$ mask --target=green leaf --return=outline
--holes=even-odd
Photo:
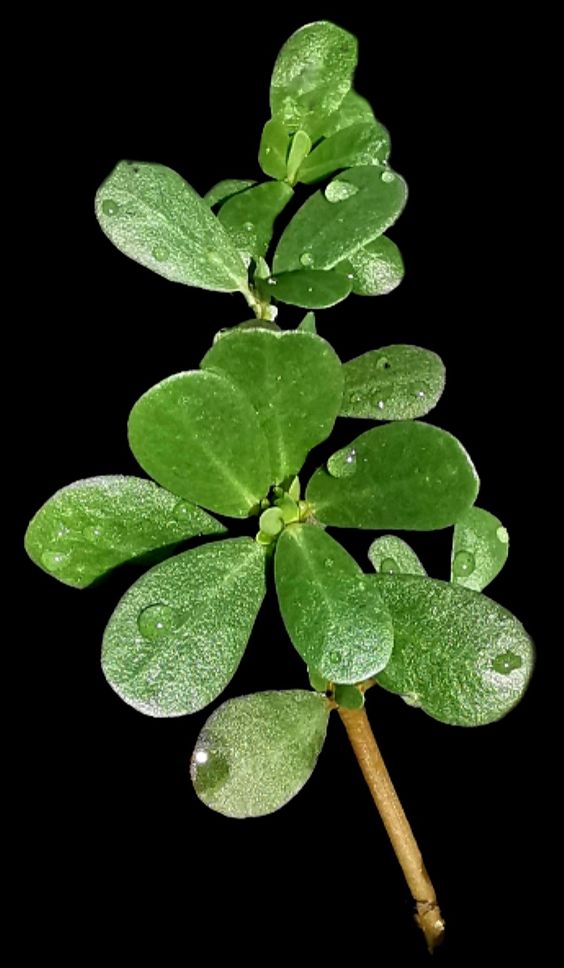
[[[308,665],[332,682],[345,683],[360,682],[384,668],[390,658],[393,642],[393,630],[389,614],[380,601],[373,584],[367,580],[356,563],[340,545],[322,529],[309,525],[288,526],[279,537],[276,549],[275,564],[276,587],[282,616],[293,645]]]
[[[287,162],[287,176],[290,184],[294,184],[298,170],[310,152],[312,145],[311,139],[305,131],[299,130],[293,136]]]
[[[443,722],[455,725],[473,726],[489,723],[502,717],[519,701],[525,690],[533,668],[534,650],[532,641],[515,617],[485,596],[465,588],[432,579],[408,576],[373,576],[372,580],[392,614],[395,640],[392,657],[386,668],[378,677],[378,682],[388,690],[408,696],[411,703],[419,705],[430,715]]]
[[[418,557],[408,544],[397,536],[385,535],[372,542],[368,551],[368,557],[375,571],[384,574],[405,574],[426,576],[426,572]]]
[[[271,114],[293,129],[301,128],[310,134],[323,118],[332,114],[340,105],[351,86],[353,73],[357,62],[357,39],[332,23],[323,21],[309,24],[296,31],[283,46],[277,58],[273,72],[270,91]]]
[[[135,261],[172,281],[218,291],[247,291],[247,273],[244,263],[225,230],[210,210],[209,206],[180,175],[165,166],[139,162],[120,162],[100,187],[96,196],[96,215],[103,231],[118,249]]]
[[[307,671],[310,684],[315,691],[323,693],[327,691],[329,684],[325,677],[320,674],[314,668],[308,667]]]
[[[257,693],[226,701],[210,716],[199,735],[191,762],[191,776],[197,796],[210,808],[226,816],[240,818],[262,816],[278,810],[299,792],[311,775],[325,739],[330,707],[324,697],[302,690],[288,690]]]
[[[159,717],[183,715],[197,711],[212,702],[225,688],[235,673],[243,654],[265,592],[265,554],[257,543],[248,537],[213,542],[191,549],[152,568],[129,589],[118,604],[105,630],[102,655],[103,671],[111,686],[125,702],[145,714]]]
[[[342,265],[343,271],[347,273],[352,271],[352,287],[355,294],[368,296],[385,295],[397,288],[403,279],[404,273],[404,266],[401,254],[397,246],[387,236],[381,236],[356,251]]]
[[[316,334],[317,333],[315,317],[314,313],[310,311],[304,317],[300,323],[297,328],[300,331]]]
[[[286,165],[291,136],[286,127],[277,119],[273,118],[266,123],[263,129],[259,151],[259,164],[264,173],[273,178],[280,180],[285,180],[287,171]]]
[[[368,352],[344,364],[345,386],[341,416],[382,420],[405,420],[425,415],[437,404],[445,386],[445,368],[439,356],[432,352],[416,346],[404,345],[392,345]]]
[[[475,469],[462,445],[449,433],[427,424],[403,421],[371,429],[352,442],[348,447],[355,473],[346,477],[333,476],[324,468],[317,469],[308,486],[306,497],[318,519],[328,525],[380,530],[434,530],[450,526],[473,504],[478,491],[479,482]]]
[[[208,351],[201,365],[206,370],[224,374],[234,386],[247,395],[257,415],[266,444],[272,470],[270,483],[279,483],[300,470],[310,449],[328,437],[333,427],[342,397],[342,369],[339,359],[329,344],[316,335],[294,331],[277,334],[261,330],[228,333]],[[262,450],[262,443],[256,447]]]
[[[283,233],[274,256],[273,269],[276,274],[298,269],[304,265],[316,269],[330,269],[385,232],[397,219],[407,199],[407,187],[403,179],[389,169],[366,166],[347,170],[323,190],[316,191],[298,211]]]
[[[354,685],[336,685],[334,697],[338,706],[349,709],[358,709],[363,708],[365,702],[363,693]]]
[[[297,270],[274,275],[259,283],[258,288],[263,295],[268,298],[275,297],[277,301],[303,308],[326,308],[336,304],[344,299],[351,293],[352,281],[339,272],[333,271],[320,271],[308,269]]]
[[[248,516],[268,491],[272,481],[267,444],[255,410],[245,395],[222,375],[210,372],[192,371],[171,376],[150,389],[137,401],[130,415],[128,429],[130,446],[136,458],[147,473],[175,494],[193,501],[220,514],[236,517]],[[215,345],[221,347],[223,339]]]
[[[292,188],[285,183],[272,181],[264,183],[232,197],[221,208],[217,216],[227,230],[234,244],[244,257],[256,259],[265,255],[273,233],[274,221],[294,194]]]
[[[383,127],[375,118],[372,108],[369,102],[355,91],[351,89],[345,96],[339,108],[324,121],[320,133],[323,137],[328,138],[343,129],[355,124],[364,123],[372,123],[379,127]]]
[[[80,588],[86,587],[122,563],[133,560],[157,549],[172,547],[182,541],[197,535],[223,533],[225,528],[202,510],[144,479],[114,475],[97,477],[78,481],[59,490],[43,505],[31,520],[25,536],[25,547],[32,560],[44,570],[65,584]]]
[[[479,591],[486,587],[502,569],[508,557],[509,539],[508,533],[498,518],[483,509],[473,506],[456,521],[454,532],[451,561],[451,582]]]
[[[304,161],[298,171],[298,181],[308,184],[316,182],[341,169],[369,165],[382,165],[388,158],[390,151],[390,141],[388,131],[376,122],[372,121],[368,123],[358,123],[344,128],[320,143]]]
[[[221,181],[212,187],[206,194],[203,199],[208,205],[211,208],[226,201],[233,196],[238,194],[257,184],[255,180],[229,179]]]

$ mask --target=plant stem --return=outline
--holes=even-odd
[[[444,921],[441,915],[434,888],[424,865],[422,856],[404,811],[391,780],[373,734],[365,709],[349,709],[340,707],[338,711],[347,732],[350,742],[387,832],[413,897],[416,902],[416,921],[423,932],[430,953],[442,939],[444,932]]]

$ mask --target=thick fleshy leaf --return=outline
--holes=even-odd
[[[385,295],[394,290],[402,281],[404,274],[404,266],[401,254],[397,246],[387,236],[381,236],[350,255],[343,265],[343,271],[348,272],[352,271],[352,287],[355,294],[368,296]]]
[[[272,482],[267,443],[255,410],[245,394],[219,373],[192,371],[171,376],[150,389],[138,400],[130,414],[128,429],[130,446],[136,458],[147,473],[173,493],[193,501],[218,513],[236,517],[247,517],[267,493]]]
[[[103,231],[118,249],[135,261],[172,281],[218,291],[247,291],[247,274],[245,265],[229,236],[207,204],[179,174],[164,166],[150,163],[121,161],[101,186],[96,195],[96,215]]]
[[[182,541],[197,535],[222,533],[226,528],[198,507],[141,478],[113,475],[80,480],[58,491],[40,508],[31,521],[25,536],[25,548],[34,562],[54,577],[66,584],[80,588],[86,587],[120,564],[136,559],[158,549],[172,547]]]
[[[311,137],[303,130],[298,130],[293,136],[287,162],[287,177],[290,184],[294,184],[298,170],[310,152],[312,145]]]
[[[407,199],[407,187],[403,179],[388,168],[381,169],[371,165],[348,170],[331,182],[323,191],[319,190],[303,204],[285,230],[280,240],[274,257],[273,268],[275,273],[293,271],[305,266],[315,269],[330,269],[385,232],[397,219]]]
[[[486,587],[502,569],[508,557],[509,541],[508,532],[499,519],[487,511],[474,506],[464,513],[456,523],[454,531],[451,561],[451,582],[479,591]]]
[[[439,356],[430,351],[412,345],[392,345],[368,352],[344,364],[345,386],[341,416],[382,420],[406,420],[426,415],[437,403],[445,386],[445,368]]]
[[[336,685],[334,697],[338,706],[349,709],[361,709],[364,705],[364,694],[355,685]]]
[[[315,317],[315,314],[312,312],[308,312],[301,321],[297,328],[298,330],[310,333],[316,334],[317,332]]]
[[[235,195],[223,204],[218,214],[219,219],[229,233],[234,244],[245,257],[256,259],[265,255],[272,237],[274,221],[292,197],[293,189],[283,182],[270,181]]]
[[[369,165],[382,165],[388,158],[390,151],[390,141],[388,131],[376,122],[372,121],[368,123],[360,123],[345,127],[320,143],[303,162],[298,172],[298,181],[308,184],[316,182],[341,169]]]
[[[326,308],[334,305],[346,298],[351,291],[353,281],[338,271],[320,271],[309,269],[308,268],[274,275],[259,283],[259,290],[269,298],[274,297],[279,302],[304,308]]]
[[[231,179],[227,179],[221,181],[212,187],[206,194],[203,200],[207,203],[210,208],[226,201],[233,196],[257,184],[255,180]]]
[[[309,24],[296,31],[283,46],[275,62],[270,89],[271,114],[295,130],[300,127],[311,135],[313,128],[318,126],[321,119],[328,117],[339,107],[351,86],[353,73],[357,62],[357,42],[355,37],[332,23],[323,21]]]
[[[372,542],[368,551],[368,557],[376,572],[384,574],[405,574],[426,576],[426,572],[418,557],[408,544],[399,537],[392,535],[385,535]]]
[[[337,476],[324,468],[317,469],[308,486],[306,497],[318,519],[327,525],[382,530],[435,530],[454,524],[474,502],[478,492],[479,482],[474,466],[460,442],[449,433],[427,424],[408,421],[403,421],[371,429],[359,437],[340,453],[347,454],[342,460],[349,463],[349,473]]]
[[[299,792],[311,775],[324,742],[329,715],[329,705],[325,697],[303,690],[289,690],[257,693],[229,700],[212,713],[200,733],[191,759],[191,776],[197,796],[210,808],[226,816],[240,818],[262,816],[278,810]]]
[[[393,644],[393,630],[389,613],[379,600],[374,584],[367,580],[354,560],[332,537],[318,527],[298,524],[287,527],[279,537],[276,549],[275,564],[276,587],[282,616],[293,645],[308,665],[332,682],[345,683],[360,682],[384,668],[389,659]]]
[[[354,124],[365,123],[372,123],[379,124],[375,117],[370,103],[354,90],[350,90],[345,96],[339,108],[325,120],[320,133],[327,139],[339,131]]]
[[[421,577],[379,575],[371,577],[391,613],[394,627],[394,648],[391,660],[384,671],[378,675],[378,682],[387,689],[406,696],[412,705],[420,705],[428,714],[441,721],[455,725],[473,726],[492,722],[504,716],[522,697],[531,674],[534,660],[533,643],[523,627],[514,616],[484,595],[448,583]]]
[[[209,350],[201,365],[205,370],[223,374],[242,392],[246,394],[257,414],[268,448],[272,473],[270,483],[279,483],[289,476],[298,473],[310,449],[329,436],[339,410],[342,393],[342,369],[339,359],[329,344],[317,335],[294,331],[277,334],[261,330],[228,333]]]
[[[102,667],[107,680],[123,700],[143,713],[157,717],[178,716],[197,711],[212,702],[226,687],[239,665],[265,592],[265,554],[256,542],[247,537],[213,542],[190,550],[152,568],[129,589],[118,604],[105,630],[102,655]]]
[[[266,123],[262,133],[259,151],[259,164],[264,173],[273,178],[280,180],[285,179],[287,171],[286,167],[291,135],[285,125],[274,117]]]

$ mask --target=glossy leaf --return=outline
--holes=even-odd
[[[294,184],[298,170],[310,152],[312,145],[311,139],[305,131],[299,130],[293,135],[287,162],[287,176],[290,184]]]
[[[277,594],[284,623],[294,646],[306,663],[332,682],[355,683],[367,678],[384,668],[390,658],[393,642],[393,631],[389,613],[381,604],[374,585],[363,575],[355,561],[332,537],[318,527],[298,524],[287,527],[278,538],[275,560],[275,575]]]
[[[309,333],[316,334],[317,332],[315,317],[315,314],[312,312],[308,312],[301,321],[297,328],[298,330]]]
[[[328,117],[339,107],[350,88],[357,59],[357,42],[355,37],[332,23],[323,21],[309,24],[296,31],[283,46],[275,62],[270,89],[271,114],[294,130],[301,128],[311,134],[313,127],[319,125],[320,119]]]
[[[392,614],[395,640],[392,658],[384,671],[378,675],[378,682],[387,689],[407,696],[412,704],[420,705],[428,714],[445,723],[471,726],[492,722],[504,716],[522,697],[533,668],[534,654],[532,641],[515,617],[485,596],[465,588],[432,579],[407,576],[373,576],[372,580]]]
[[[96,196],[96,214],[102,230],[119,250],[134,260],[170,280],[207,289],[222,291],[247,290],[247,273],[244,263],[225,230],[210,210],[209,206],[180,175],[165,166],[140,162],[120,162],[100,187]]]
[[[509,543],[508,533],[498,518],[483,509],[473,506],[456,521],[454,532],[451,561],[451,582],[479,591],[486,587],[502,569],[508,557]]]
[[[211,208],[248,189],[256,184],[256,180],[231,179],[227,179],[221,181],[212,187],[204,196],[204,200],[208,205]]]
[[[475,501],[479,484],[475,469],[462,445],[449,433],[427,424],[403,421],[371,429],[350,443],[349,450],[354,456],[354,474],[346,476],[333,476],[324,468],[317,469],[308,486],[306,497],[318,519],[328,525],[383,530],[434,530],[452,525]]]
[[[290,186],[281,182],[270,181],[233,196],[222,206],[217,216],[228,232],[235,246],[246,257],[257,259],[265,255],[273,233],[274,221],[294,194]]]
[[[375,571],[384,574],[405,574],[426,576],[426,572],[418,557],[408,544],[399,537],[392,535],[385,535],[372,542],[368,551],[368,557]]]
[[[315,183],[341,169],[369,165],[382,165],[388,158],[390,151],[390,141],[388,131],[376,122],[372,121],[368,123],[358,123],[342,129],[320,143],[303,162],[298,173],[298,181],[308,184]]]
[[[380,420],[407,420],[425,415],[437,404],[445,386],[445,368],[439,356],[432,352],[416,346],[404,345],[392,345],[368,352],[344,364],[345,386],[341,415]]]
[[[354,124],[365,123],[372,123],[381,126],[375,118],[371,105],[368,101],[354,90],[350,90],[345,96],[338,109],[334,112],[324,121],[320,133],[327,139],[339,131]]]
[[[265,123],[262,134],[259,151],[259,164],[264,173],[273,178],[280,180],[285,180],[287,171],[286,166],[291,136],[287,128],[278,119],[274,118]]]
[[[276,274],[296,270],[305,265],[315,269],[330,269],[385,232],[397,219],[406,201],[407,189],[404,179],[387,168],[383,170],[372,165],[350,169],[331,182],[324,191],[319,190],[303,204],[285,230],[279,242],[274,258],[273,269]]]
[[[131,449],[145,471],[175,494],[193,501],[220,514],[236,517],[247,517],[268,491],[272,481],[268,455],[268,447],[255,410],[244,393],[218,373],[192,371],[171,376],[147,391],[136,403],[130,415],[128,430]]]
[[[274,297],[279,302],[304,308],[326,308],[336,304],[346,298],[351,291],[352,281],[342,274],[335,271],[319,271],[308,269],[294,271],[274,275],[259,284],[260,291],[268,298]]]
[[[51,575],[66,584],[80,588],[86,587],[122,563],[136,559],[154,550],[173,546],[195,535],[223,533],[225,527],[196,506],[141,478],[113,475],[80,480],[58,491],[40,508],[31,521],[25,536],[25,548],[33,561]]]
[[[302,690],[288,690],[257,693],[229,700],[212,713],[200,733],[191,759],[191,776],[197,796],[210,808],[226,816],[240,818],[262,816],[278,810],[299,792],[311,775],[324,742],[329,715],[329,705],[324,697]]]
[[[197,711],[212,702],[230,682],[241,660],[265,592],[265,554],[256,542],[247,537],[213,542],[189,550],[156,566],[140,578],[124,595],[110,619],[104,635],[102,657],[103,671],[111,686],[127,703],[145,714],[158,717],[178,716]]]
[[[368,296],[385,295],[397,288],[403,279],[404,273],[404,266],[401,254],[397,246],[385,236],[381,236],[350,255],[343,265],[343,270],[347,272],[352,271],[352,287],[355,294]]]
[[[231,332],[214,345],[203,359],[201,366],[206,370],[224,374],[241,392],[245,393],[257,414],[266,445],[272,471],[270,483],[278,483],[299,471],[309,451],[331,433],[340,405],[342,394],[342,369],[339,359],[329,344],[316,335],[294,331],[277,334],[262,330]]]

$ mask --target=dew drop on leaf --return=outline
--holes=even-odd
[[[509,540],[508,532],[506,528],[502,526],[497,528],[496,535],[499,541],[504,544],[507,544]]]
[[[384,574],[397,574],[400,572],[400,568],[394,559],[390,557],[387,557],[382,560],[380,567],[380,572]]]
[[[461,550],[455,556],[453,564],[453,574],[459,577],[470,575],[474,571],[475,565],[475,559],[473,554],[467,551]]]
[[[153,257],[159,262],[163,262],[167,260],[169,253],[167,248],[163,246],[158,245],[153,248],[152,253]]]
[[[504,675],[508,675],[513,671],[520,668],[522,665],[522,659],[518,654],[508,651],[497,655],[492,662],[492,667],[494,671]]]
[[[355,195],[359,190],[357,186],[345,181],[336,180],[328,184],[324,192],[326,200],[332,203],[339,202]]]
[[[41,556],[41,561],[45,568],[46,568],[50,571],[56,571],[62,568],[69,560],[70,555],[51,550],[45,550]]]
[[[330,654],[330,661],[336,664],[340,662],[341,660],[341,653],[338,651],[332,651]]]
[[[392,171],[385,170],[381,176],[381,180],[385,183],[391,183],[395,181],[395,175]]]
[[[328,557],[324,561],[324,566],[329,569],[333,567],[334,567],[334,563],[333,559]]]
[[[103,529],[99,526],[89,526],[84,529],[83,533],[86,538],[90,541],[94,542],[98,542],[103,536]]]
[[[332,455],[327,462],[327,469],[330,475],[337,478],[350,477],[356,472],[357,454],[355,448],[344,448]]]
[[[110,199],[105,199],[102,203],[101,207],[102,211],[105,215],[112,216],[116,214],[119,210],[119,206],[114,200]]]
[[[229,766],[226,758],[211,749],[202,748],[195,749],[192,759],[191,770],[192,781],[198,794],[206,794],[219,789],[225,782],[229,775]]]
[[[193,506],[185,501],[179,501],[175,506],[172,513],[175,520],[179,522],[185,521],[192,515],[193,511]]]
[[[301,255],[299,260],[302,266],[311,268],[313,266],[314,262],[313,256],[309,252],[305,252]]]
[[[146,607],[140,613],[137,620],[139,630],[143,637],[149,641],[155,641],[161,638],[177,627],[179,623],[178,614],[175,609],[170,606],[163,603],[157,603]]]

